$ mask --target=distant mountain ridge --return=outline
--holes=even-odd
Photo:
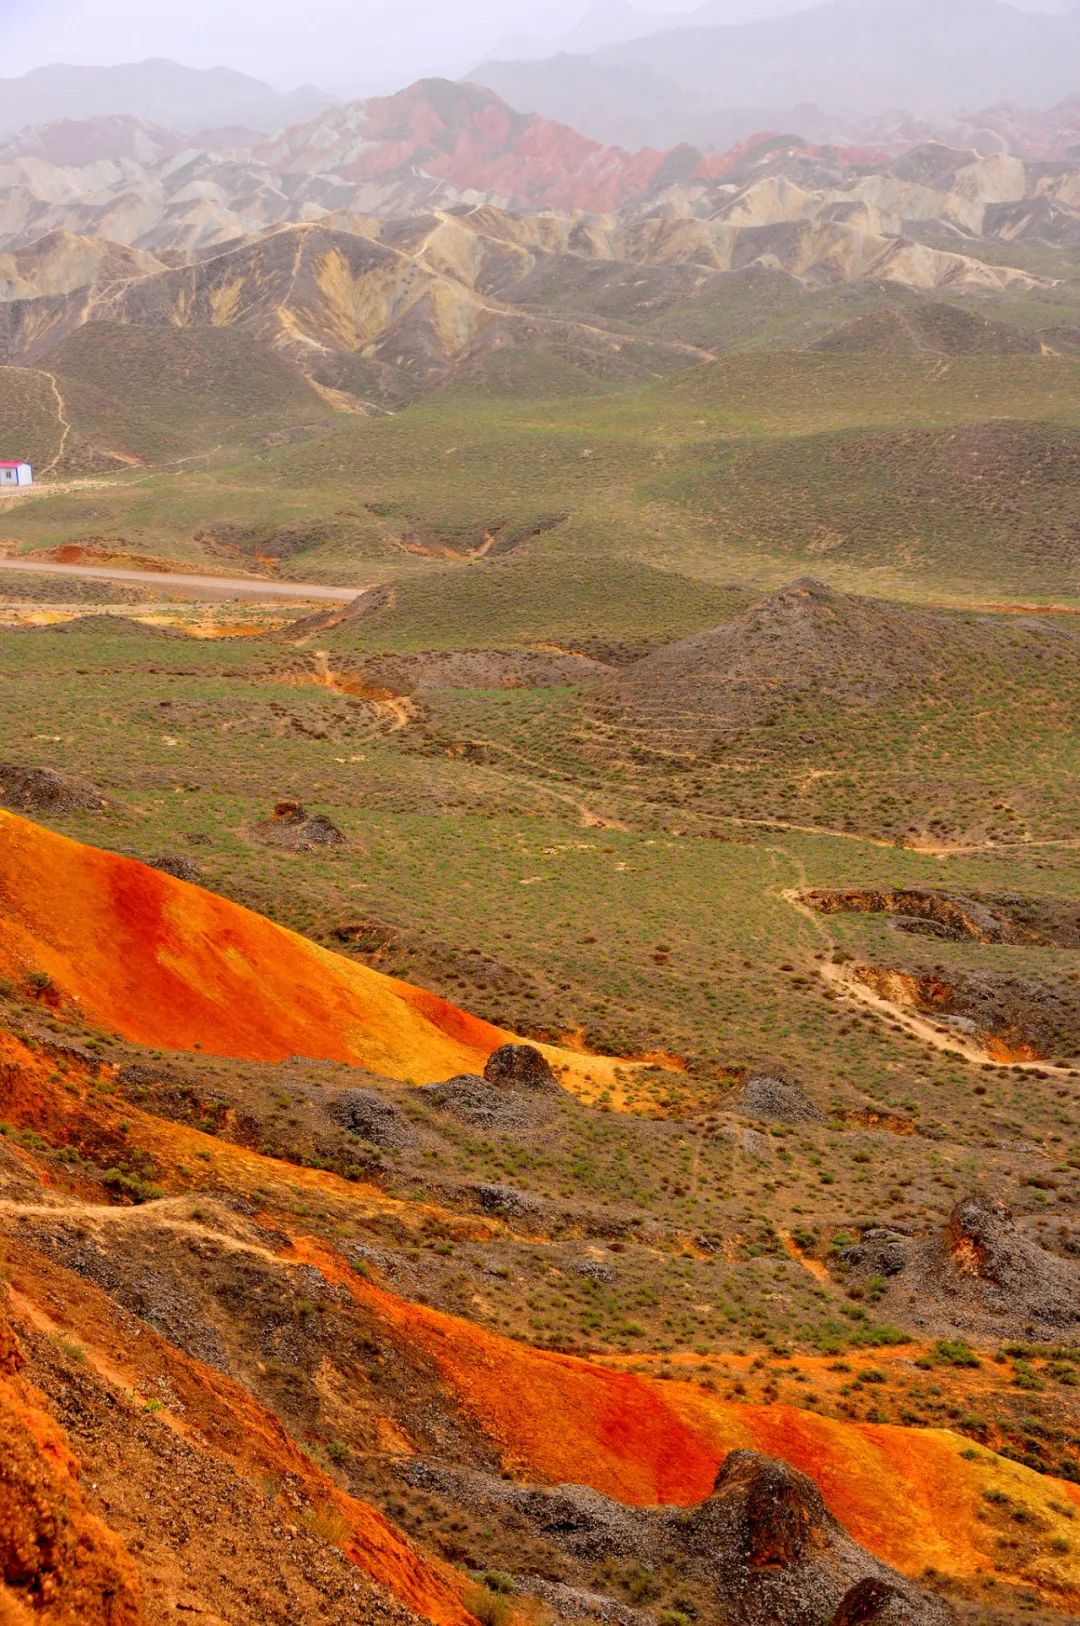
[[[723,181],[774,153],[818,151],[795,136],[767,137],[725,153],[705,154],[693,148],[627,150],[603,145],[551,120],[518,113],[488,89],[428,79],[400,93],[334,108],[267,140],[235,131],[221,131],[218,151],[133,118],[67,121],[22,133],[0,148],[0,247],[16,248],[54,231],[93,235],[145,249],[193,253],[280,225],[338,215],[403,217],[430,208],[491,202],[506,208],[606,212],[640,202],[672,186]],[[854,148],[839,154],[843,163],[886,158],[887,150]]]
[[[430,80],[392,97],[357,103],[229,153],[169,149],[169,137],[138,121],[68,122],[0,149],[0,363],[57,373],[67,401],[110,400],[111,432],[93,442],[93,459],[142,457],[143,442],[126,422],[125,386],[106,366],[127,333],[235,335],[301,374],[310,409],[392,410],[453,380],[494,390],[539,372],[556,393],[594,388],[595,381],[656,377],[695,364],[748,337],[746,299],[763,317],[814,292],[821,308],[801,342],[824,336],[836,321],[898,299],[1032,297],[1049,333],[1034,339],[988,327],[977,334],[876,325],[846,330],[840,346],[871,349],[897,334],[910,350],[1023,352],[1072,346],[1068,298],[1058,301],[1051,267],[1080,241],[1080,163],[1034,162],[925,144],[899,156],[815,146],[795,136],[764,136],[724,154],[604,147],[561,125],[519,113],[482,88]],[[97,156],[80,166],[47,158],[86,133]],[[150,163],[130,155],[144,140],[164,153]],[[151,378],[165,361],[131,351]],[[241,365],[219,348],[207,371]],[[100,157],[105,138],[116,138],[126,156]],[[281,377],[270,368],[265,386],[276,403]],[[866,303],[851,309],[843,292],[857,290]],[[82,332],[76,377],[70,341]]]
[[[727,144],[749,133],[741,109],[757,128],[775,126],[767,113],[814,105],[841,119],[874,117],[895,108],[921,118],[947,118],[955,109],[1007,102],[1046,106],[1077,93],[1080,56],[1080,8],[1055,14],[1018,9],[1002,0],[829,0],[808,10],[732,25],[679,25],[575,55],[559,54],[537,61],[484,61],[469,74],[516,105],[571,124],[598,139],[633,144]]]
[[[901,116],[848,125],[851,140],[838,145],[791,132],[757,135],[720,153],[692,147],[630,149],[603,144],[542,116],[521,113],[482,86],[427,79],[399,93],[331,109],[268,138],[234,127],[196,138],[131,115],[60,121],[23,131],[0,147],[0,249],[16,250],[54,233],[95,237],[158,254],[197,255],[286,224],[326,220],[349,228],[354,220],[402,218],[431,210],[491,204],[503,209],[603,214],[665,198],[696,213],[710,187],[739,188],[784,174],[804,196],[754,202],[752,224],[812,218],[820,211],[805,195],[826,187],[830,204],[845,205],[857,181],[859,201],[881,209],[882,221],[943,216],[970,239],[983,229],[968,208],[941,202],[952,183],[943,171],[961,171],[977,159],[962,138],[969,128],[962,121],[942,126]],[[1080,144],[1080,96],[1044,114],[1005,105],[975,116],[987,153],[1028,148],[1039,161],[1063,159]],[[998,201],[1054,200],[1053,240],[1076,211],[1071,189],[1049,174],[1026,169],[1018,156]],[[870,184],[870,171],[886,171],[931,189],[921,200]],[[931,153],[926,173],[896,169],[906,153]],[[960,185],[983,196],[988,170]],[[721,196],[715,204],[727,219],[731,197]],[[947,144],[931,148],[934,135],[945,135]]]
[[[10,138],[26,127],[48,125],[55,121],[129,117],[189,133],[221,126],[239,126],[268,133],[314,115],[334,103],[334,98],[310,86],[283,95],[261,81],[229,68],[194,69],[165,59],[150,59],[141,63],[104,66],[47,65],[18,78],[0,79],[0,139]]]

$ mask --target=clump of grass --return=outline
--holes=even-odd
[[[341,1511],[332,1502],[306,1508],[299,1514],[299,1521],[303,1528],[318,1539],[330,1545],[344,1549],[351,1537],[351,1530],[347,1520]]]

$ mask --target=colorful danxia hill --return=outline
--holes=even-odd
[[[679,1550],[694,1596],[744,1597],[744,1619],[845,1619],[845,1594],[872,1581],[919,1620],[939,1617],[914,1584],[928,1571],[965,1584],[991,1574],[1066,1605],[1076,1594],[1067,1532],[1080,1504],[1079,1488],[968,1444],[950,1429],[849,1422],[792,1405],[724,1399],[689,1368],[666,1381],[521,1342],[400,1293],[393,1253],[423,1235],[484,1241],[495,1256],[513,1251],[513,1202],[472,1219],[443,1205],[395,1198],[369,1178],[258,1151],[232,1111],[212,1133],[159,1093],[168,1079],[184,1094],[185,1052],[265,1064],[267,1080],[337,1061],[320,1093],[326,1105],[372,1092],[339,1087],[351,1069],[406,1081],[405,1092],[471,1069],[474,1092],[549,1104],[580,1079],[610,1079],[617,1063],[550,1047],[533,1048],[418,989],[350,962],[184,881],[0,813],[4,986],[21,989],[2,1038],[7,1300],[2,1411],[6,1442],[5,1573],[12,1603],[42,1587],[48,1620],[152,1620],[196,1597],[221,1598],[200,1540],[182,1574],[146,1565],[174,1513],[143,1491],[183,1462],[178,1483],[205,1486],[200,1522],[227,1508],[265,1527],[241,1569],[258,1597],[275,1585],[264,1538],[281,1528],[301,1538],[283,1560],[292,1607],[314,1587],[331,1619],[344,1595],[441,1623],[484,1616],[483,1586],[429,1555],[357,1492],[383,1458],[401,1484],[438,1487],[453,1503],[524,1522],[538,1542],[569,1496],[589,1552],[609,1541],[616,1562],[629,1529],[645,1555]],[[1002,1573],[996,1507],[1053,1532],[1058,1559],[1018,1553]],[[204,1305],[223,1306],[242,1280],[253,1301],[209,1344]],[[743,1533],[730,1551],[697,1517],[715,1504],[715,1519]],[[427,1456],[446,1427],[459,1442],[445,1468]],[[264,1352],[280,1343],[283,1311],[291,1320],[289,1367]],[[353,1252],[367,1229],[391,1251]],[[513,1490],[584,1484],[586,1491]],[[339,1471],[364,1452],[363,1472]],[[328,1539],[334,1560],[314,1557]]]
[[[163,62],[44,72],[0,85],[0,460],[32,464],[33,483],[0,487],[0,1626],[1067,1626],[1080,1618],[1080,840],[1080,146],[1064,51],[1076,22],[987,0],[851,0],[730,28],[712,21],[549,61],[491,63],[492,83],[537,86],[536,100],[436,78],[353,104]],[[720,67],[763,92],[744,108],[712,107]],[[853,39],[894,39],[844,86]],[[578,130],[558,121],[590,87],[609,87]],[[769,113],[772,61],[796,111]],[[911,97],[873,111],[874,87],[904,82]],[[995,74],[1021,99],[985,109]]]

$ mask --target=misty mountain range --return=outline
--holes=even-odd
[[[1006,102],[1046,106],[1080,89],[1080,8],[1059,14],[1023,11],[1001,0],[833,0],[829,5],[737,24],[670,27],[579,54],[564,53],[539,60],[492,60],[478,64],[470,77],[495,90],[516,107],[568,123],[597,139],[635,146],[691,142],[699,146],[726,145],[760,128],[791,128],[793,110],[816,108],[841,121],[902,110],[920,117],[942,117],[956,111]]]
[[[29,127],[39,127],[61,120],[80,120],[119,115],[144,119],[156,125],[187,132],[233,128],[269,133],[315,116],[334,103],[336,99],[310,86],[283,94],[255,78],[230,68],[194,69],[160,58],[139,63],[97,67],[56,64],[42,67],[16,79],[0,79],[0,140]]]
[[[594,139],[630,148],[690,145],[720,151],[761,130],[795,131],[813,140],[866,142],[908,117],[939,121],[1002,103],[1043,109],[1080,92],[1080,6],[1068,0],[876,0],[712,0],[682,16],[653,14],[624,0],[599,0],[571,33],[553,42],[524,37],[504,40],[496,55],[475,65],[465,78],[495,91],[516,109],[560,121]],[[147,62],[109,67],[47,66],[16,79],[0,80],[0,139],[56,122],[126,115],[186,135],[213,132],[220,147],[233,132],[278,133],[341,103],[312,85],[285,93],[230,68],[194,69],[156,58]],[[876,132],[859,127],[876,119]]]

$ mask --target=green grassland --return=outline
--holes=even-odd
[[[837,1039],[838,1019],[811,980],[800,986],[780,965],[795,959],[804,973],[819,948],[818,933],[781,895],[794,884],[970,885],[1072,894],[1079,884],[1069,846],[1006,846],[946,861],[861,838],[770,829],[772,807],[758,807],[759,825],[740,825],[730,805],[703,818],[600,777],[574,779],[546,760],[537,715],[572,698],[571,691],[525,691],[434,697],[424,721],[398,735],[381,732],[364,704],[315,688],[296,688],[276,673],[274,640],[179,641],[153,635],[116,637],[97,628],[74,633],[19,632],[0,637],[5,756],[46,762],[90,775],[116,803],[113,814],[69,816],[62,827],[88,839],[143,855],[176,850],[196,859],[208,884],[325,940],[354,921],[381,920],[404,934],[393,969],[438,982],[444,992],[509,1025],[553,1032],[584,1027],[595,1046],[633,1051],[660,1048],[695,1057],[707,1077],[769,1062],[811,1068],[839,1091],[879,1089],[895,1105],[911,1088],[879,1054],[894,1048],[874,1024]],[[280,795],[295,795],[334,818],[351,840],[345,849],[296,856],[260,845],[251,832]],[[847,745],[852,780],[872,771],[880,741],[854,734]],[[447,754],[443,741],[475,741],[479,716],[496,751]],[[966,1068],[948,1059],[919,1060],[959,1082]],[[856,934],[877,928],[861,919],[835,928]],[[896,951],[918,955],[927,946],[904,939]],[[909,1058],[911,1039],[895,1042],[897,1060]]]
[[[743,590],[725,588],[629,560],[572,558],[531,548],[504,560],[465,567],[444,566],[396,583],[390,600],[363,614],[318,633],[319,646],[338,653],[431,651],[458,648],[500,648],[543,643],[589,648],[609,640],[639,645],[676,639],[715,625],[744,606],[749,595]]]
[[[948,1306],[889,1311],[891,1283],[847,1272],[844,1250],[871,1226],[924,1236],[970,1191],[993,1193],[1051,1253],[1076,1256],[1080,1022],[1062,1019],[1042,1062],[1021,1067],[968,1058],[944,1029],[849,997],[840,978],[859,963],[949,985],[1008,978],[1040,1010],[1077,1012],[1075,950],[919,936],[884,914],[815,914],[799,903],[806,888],[929,889],[1052,900],[1080,916],[1080,679],[1072,650],[1080,595],[1080,361],[1044,354],[911,357],[788,349],[881,304],[881,290],[802,294],[752,280],[717,287],[715,313],[743,350],[644,385],[593,375],[571,353],[493,353],[477,371],[394,416],[331,413],[315,392],[229,335],[214,353],[186,336],[77,334],[58,377],[78,445],[120,448],[144,462],[115,473],[92,464],[0,509],[0,540],[28,555],[71,542],[233,574],[240,570],[386,590],[276,632],[278,604],[258,637],[182,638],[131,622],[145,611],[129,591],[11,574],[12,599],[120,608],[65,630],[0,626],[0,762],[62,769],[93,781],[107,810],[37,815],[62,833],[151,862],[184,859],[206,887],[523,1035],[634,1059],[594,1101],[552,1097],[548,1122],[477,1129],[411,1086],[296,1057],[274,1065],[148,1051],[84,1028],[27,976],[0,984],[0,1018],[16,1032],[115,1064],[91,1088],[257,1150],[282,1214],[400,1293],[539,1346],[616,1356],[659,1378],[689,1375],[728,1399],[781,1403],[861,1421],[959,1429],[976,1444],[1076,1480],[1075,1353],[1013,1332],[946,1345]],[[692,662],[634,711],[618,698],[626,664],[646,650],[712,629],[744,685],[742,710]],[[802,585],[805,612],[738,617],[768,588],[807,574],[907,606],[948,605],[937,622],[893,608],[860,612]],[[343,1186],[288,1188],[295,1163],[435,1207],[414,1227],[387,1213],[358,1228]],[[372,1087],[408,1127],[401,1141],[370,1145],[327,1112],[329,1094]],[[266,840],[263,821],[284,796],[332,819],[345,843],[299,851]],[[0,387],[49,456],[56,402],[44,374],[4,372]],[[800,1088],[809,1115],[761,1114],[741,1093],[757,1074]],[[57,1149],[1,1124],[68,1180],[103,1178],[84,1145]],[[706,301],[638,321],[648,336],[698,341]],[[144,1195],[169,1176],[119,1147],[117,1169]],[[380,687],[381,667],[431,679],[388,708]],[[444,686],[448,651],[489,651],[463,669],[472,687]],[[504,1188],[490,1239],[445,1217],[492,1215],[490,1187]],[[1054,606],[1054,611],[977,617],[973,603]],[[906,625],[925,665],[889,659]]]
[[[216,446],[247,447],[260,436],[324,423],[332,417],[330,409],[296,369],[265,346],[232,329],[145,327],[95,322],[74,331],[51,350],[43,369],[0,368],[0,419],[4,442],[18,445],[21,453],[42,468],[63,448],[67,469],[77,472],[133,463],[156,465],[211,452]]]
[[[241,532],[240,556],[278,555],[283,576],[362,583],[406,577],[486,546],[560,560],[635,561],[709,582],[776,583],[811,569],[839,586],[914,599],[1077,598],[1077,548],[1070,507],[1080,412],[1080,361],[1053,355],[922,358],[765,351],[736,354],[653,385],[549,400],[478,400],[464,385],[392,417],[335,416],[326,427],[291,444],[256,444],[239,455],[222,450],[180,469],[143,469],[65,491],[63,486],[5,511],[4,532],[26,551],[90,537],[144,554],[225,568],[214,537]]]
[[[568,1103],[557,1135],[505,1137],[466,1129],[397,1091],[423,1152],[380,1159],[377,1178],[403,1196],[458,1202],[470,1182],[506,1183],[564,1212],[556,1239],[512,1229],[497,1245],[445,1242],[437,1231],[408,1257],[431,1301],[542,1345],[718,1359],[707,1378],[737,1396],[723,1357],[753,1348],[769,1363],[798,1351],[835,1357],[875,1348],[892,1374],[888,1347],[905,1337],[838,1274],[823,1284],[785,1252],[784,1236],[829,1263],[863,1223],[926,1227],[976,1184],[1004,1196],[1052,1242],[1068,1223],[1075,1164],[1075,1079],[1010,1068],[983,1069],[832,997],[817,977],[822,956],[849,955],[914,971],[1000,971],[1052,981],[1072,974],[1068,952],[932,941],[895,933],[877,916],[807,917],[786,897],[794,886],[940,886],[1080,899],[1080,865],[1070,844],[996,846],[944,859],[852,833],[785,830],[770,822],[740,825],[730,802],[706,816],[558,756],[556,721],[580,702],[576,690],[449,691],[426,696],[411,726],[389,734],[364,701],[294,682],[299,654],[276,638],[190,641],[96,624],[80,630],[0,632],[0,756],[87,774],[111,798],[110,812],[51,817],[61,831],[134,856],[194,859],[203,883],[327,944],[418,982],[518,1032],[549,1038],[572,1032],[600,1050],[681,1056],[685,1071],[653,1065],[626,1076],[621,1099],[601,1098],[592,1114]],[[1056,1380],[1044,1378],[1042,1400],[1012,1394],[1010,1365],[975,1408],[906,1367],[883,1389],[844,1391],[840,1415],[952,1425],[1058,1470],[1068,1465]],[[272,1074],[210,1059],[162,1059],[170,1086],[191,1073],[198,1097],[232,1101],[262,1123],[260,1145],[304,1153],[300,1096],[341,1081],[340,1072],[286,1065]],[[279,795],[295,795],[340,825],[346,846],[294,854],[259,842],[256,827]],[[733,1106],[742,1080],[763,1070],[799,1080],[823,1116],[797,1125],[754,1121]],[[383,648],[422,648],[435,628],[435,598],[418,582],[372,620]],[[865,786],[885,782],[880,732],[853,728],[846,738],[848,775],[836,791],[838,816],[865,819]],[[606,1248],[617,1215],[648,1213],[650,1231],[619,1244],[616,1282],[588,1281],[572,1267],[593,1227]],[[639,571],[638,624],[710,617],[724,598],[650,599]],[[446,602],[442,637],[473,638],[472,606],[463,597]],[[971,739],[969,772],[991,778],[1000,741]],[[508,630],[519,602],[527,631],[540,613],[522,590],[503,608]],[[335,1238],[335,1215],[304,1208],[304,1224]],[[793,1404],[816,1401],[777,1370],[774,1383]],[[604,626],[611,635],[631,627],[629,598]],[[576,627],[563,605],[565,637],[589,636],[588,610]],[[648,1140],[639,1119],[667,1118],[661,1141]],[[487,569],[520,583],[520,563]],[[960,773],[956,759],[941,760],[941,783]]]
[[[4,456],[19,457],[30,461],[40,472],[61,449],[62,435],[54,397],[47,377],[43,373],[15,367],[0,367],[0,428],[5,448]],[[7,517],[6,510],[0,510],[3,520]]]
[[[205,329],[133,326],[95,322],[78,329],[49,353],[49,364],[74,402],[80,425],[95,438],[118,440],[123,450],[147,462],[208,450],[219,440],[232,445],[236,439],[327,419],[327,407],[294,368],[262,344],[235,330],[219,327]]]

